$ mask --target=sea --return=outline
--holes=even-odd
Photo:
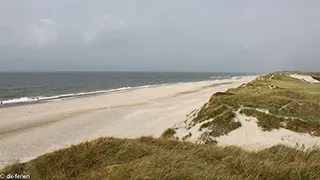
[[[235,79],[250,74],[244,73],[238,73],[194,72],[17,72],[0,72],[0,105],[16,104],[23,103],[28,103],[69,97],[90,95],[120,91],[124,91],[141,88],[145,88],[171,84],[212,80]]]

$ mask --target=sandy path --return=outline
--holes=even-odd
[[[159,136],[164,130],[185,119],[185,116],[191,111],[200,107],[207,102],[213,93],[235,87],[253,80],[255,76],[249,76],[238,80],[210,81],[169,85],[135,90],[123,92],[118,92],[101,95],[55,101],[44,103],[4,108],[0,108],[0,167],[9,162],[17,160],[25,161],[54,150],[103,136],[127,137],[132,138],[147,135]],[[232,82],[229,84],[221,84],[221,83]],[[215,85],[210,87],[207,85]]]

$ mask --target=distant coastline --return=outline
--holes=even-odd
[[[20,82],[0,85],[0,92],[3,92],[0,96],[0,107],[6,107],[14,105],[22,105],[32,103],[46,102],[47,101],[67,98],[89,96],[101,94],[145,88],[149,88],[174,84],[193,82],[209,81],[216,80],[233,79],[233,80],[241,78],[242,73],[208,73],[190,73],[185,74],[175,73],[172,75],[157,74],[151,73],[155,77],[147,77],[151,74],[145,72],[135,75],[138,77],[131,78],[136,73],[124,75],[120,81],[126,81],[124,76],[128,76],[128,80],[126,85],[123,84],[126,82],[120,83],[116,80],[110,79],[103,81],[103,77],[104,75],[96,74],[92,77],[88,73],[84,74],[76,74],[72,78],[73,73],[67,74],[69,75],[63,74],[47,75],[47,83],[45,79],[35,83],[34,87],[28,84],[26,89],[25,82],[18,84]],[[86,87],[91,85],[91,81],[95,81],[95,78],[102,82],[98,85],[94,84],[96,86],[95,90],[86,88]],[[123,75],[116,73],[116,75],[110,74],[105,75],[113,76],[112,78],[116,79]],[[63,77],[65,75],[70,83],[65,85]],[[60,79],[50,82],[51,75],[54,79],[58,75]],[[110,86],[110,88],[102,88],[102,86]],[[32,77],[26,81],[32,82]],[[83,83],[80,78],[85,79]],[[81,76],[78,80],[76,76]],[[73,85],[71,81],[76,81]],[[145,81],[144,78],[150,78]],[[147,83],[151,81],[151,85]],[[89,80],[86,80],[88,75]],[[45,88],[41,89],[42,85]],[[1,72],[0,74],[0,80],[1,78]],[[133,82],[137,80],[137,83]]]
[[[190,83],[194,83],[192,82],[178,82],[176,83],[168,83],[162,84],[148,85],[133,87],[124,87],[116,89],[104,90],[95,91],[91,92],[86,92],[70,94],[64,94],[45,97],[47,96],[31,97],[24,97],[13,99],[12,99],[1,101],[0,108],[23,105],[37,103],[41,103],[46,102],[51,100],[55,100],[69,98],[77,98],[91,96],[116,92],[122,92],[139,89],[146,88],[151,88],[155,87],[172,85],[177,84]],[[228,79],[219,79],[203,81],[194,81],[197,82],[209,82],[211,81],[216,82],[222,80],[235,80],[243,78],[240,76],[236,76]]]

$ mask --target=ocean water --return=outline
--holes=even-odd
[[[88,95],[93,94],[127,90],[137,88],[145,88],[153,86],[176,83],[193,82],[206,80],[227,79],[247,75],[243,73],[201,73],[179,72],[54,72],[50,73],[0,73],[0,100],[2,105],[7,104],[30,102],[53,99],[66,97]]]

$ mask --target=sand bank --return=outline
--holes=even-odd
[[[54,150],[103,136],[109,136],[133,138],[145,135],[159,136],[164,130],[185,119],[187,114],[193,110],[198,108],[207,101],[213,93],[229,89],[251,81],[257,77],[253,76],[248,76],[241,79],[214,81],[208,81],[177,84],[112,93],[86,97],[61,99],[42,103],[4,108],[0,108],[0,166],[13,161],[18,160],[25,161]]]

